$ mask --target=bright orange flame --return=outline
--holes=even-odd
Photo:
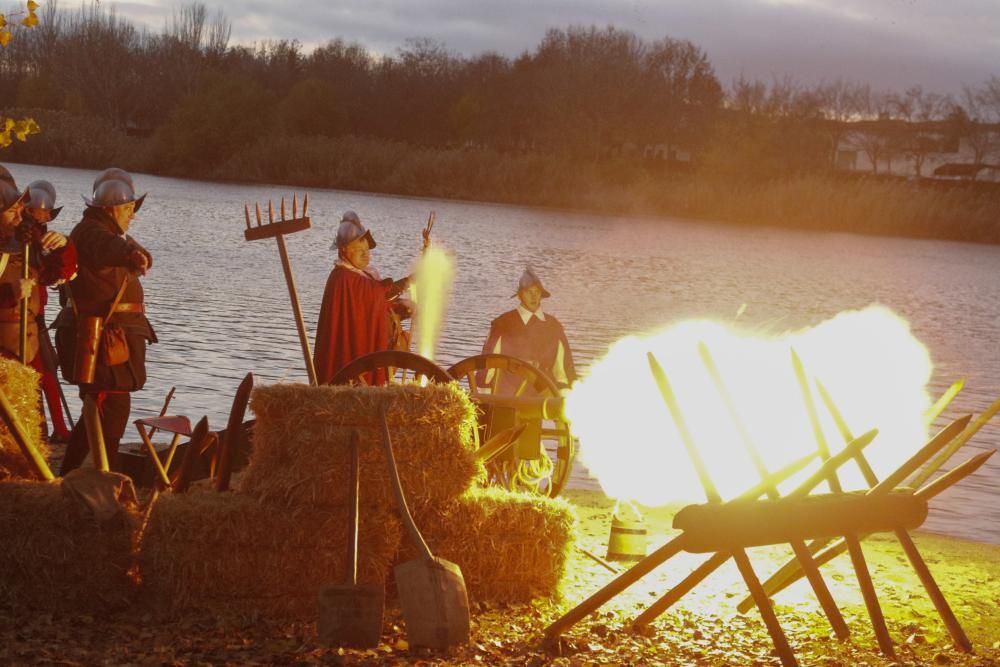
[[[429,359],[433,359],[443,322],[454,273],[454,260],[441,248],[431,244],[418,261],[415,273],[415,281],[410,294],[418,304],[418,310],[414,317],[414,324],[416,331],[418,353]]]
[[[928,426],[923,415],[931,403],[926,388],[933,368],[926,348],[910,333],[909,324],[884,307],[872,306],[864,310],[845,312],[813,328],[769,338],[739,332],[738,328],[708,321],[685,321],[648,337],[628,337],[617,342],[567,397],[566,413],[581,444],[580,458],[609,496],[654,507],[676,501],[704,502],[705,495],[650,372],[646,354],[651,350],[666,371],[689,429],[715,483],[724,498],[736,495],[760,481],[737,428],[698,351],[699,342],[707,346],[743,423],[770,472],[816,450],[816,442],[790,356],[793,348],[803,361],[826,438],[834,453],[843,447],[843,440],[817,393],[815,381],[822,382],[855,436],[877,426],[880,434],[864,452],[878,475],[893,469],[927,440]],[[867,488],[853,463],[840,469],[844,488]]]

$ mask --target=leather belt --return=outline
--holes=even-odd
[[[114,312],[145,313],[145,308],[143,303],[120,303],[115,306],[113,313]]]

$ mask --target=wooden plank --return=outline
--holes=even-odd
[[[281,235],[285,235],[309,229],[311,226],[311,219],[306,217],[280,221],[246,229],[244,231],[245,240],[250,241],[272,238]]]

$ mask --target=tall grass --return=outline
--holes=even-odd
[[[227,156],[186,172],[166,170],[154,160],[156,138],[136,139],[102,122],[61,112],[14,110],[12,116],[34,115],[44,130],[0,154],[0,159],[96,169],[113,165],[140,171],[186,177],[272,183],[577,209],[616,215],[679,216],[737,224],[1000,243],[1000,188],[924,187],[907,182],[839,179],[821,175],[791,176],[766,180],[650,171],[637,161],[622,159],[596,162],[535,153],[502,153],[489,149],[432,149],[384,140],[355,137],[310,137],[269,134]]]

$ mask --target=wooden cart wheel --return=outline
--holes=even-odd
[[[395,350],[387,350],[372,353],[356,358],[335,374],[330,383],[334,385],[343,384],[357,384],[362,385],[381,384],[377,378],[384,372],[386,384],[399,384],[420,383],[424,381],[449,382],[453,379],[445,370],[430,360],[415,353]]]
[[[560,395],[555,383],[536,367],[521,359],[501,354],[481,354],[459,361],[448,369],[448,373],[468,392],[471,399],[477,406],[480,415],[479,442],[487,443],[497,429],[522,424],[531,425],[514,448],[514,453],[488,466],[492,482],[516,490],[528,490],[553,497],[559,494],[568,480],[575,455],[575,442],[568,423],[561,414],[548,414],[546,399],[558,399]],[[546,459],[544,472],[536,463],[522,458],[524,453],[533,449],[536,438]],[[514,382],[507,381],[508,386],[516,387],[510,393],[496,393],[502,374],[512,374]],[[498,427],[496,421],[497,408],[513,415],[513,424],[505,423]],[[530,469],[545,475],[524,475],[525,471]]]

